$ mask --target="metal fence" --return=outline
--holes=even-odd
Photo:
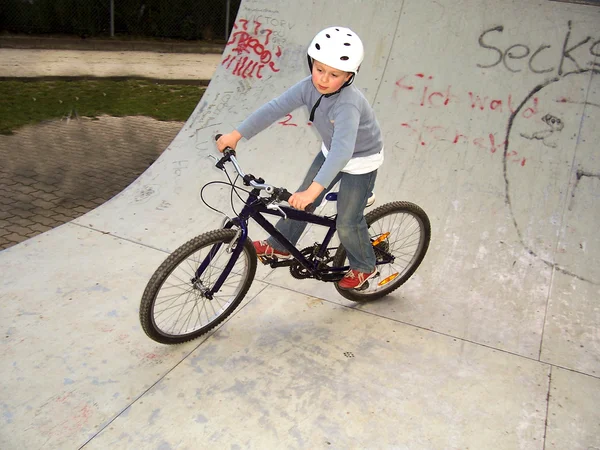
[[[191,40],[227,40],[238,10],[241,0],[0,0],[0,33],[53,34],[64,34],[85,37],[96,37],[122,35],[150,38],[163,38]]]

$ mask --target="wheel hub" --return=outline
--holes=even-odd
[[[213,296],[209,288],[205,287],[200,279],[193,279],[189,281],[191,281],[193,289],[200,292],[198,293],[204,298],[211,300],[213,299]]]

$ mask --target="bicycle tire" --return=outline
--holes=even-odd
[[[374,300],[382,297],[397,289],[411,277],[423,260],[427,251],[431,237],[431,227],[429,219],[425,212],[418,206],[409,202],[389,202],[370,212],[365,217],[372,241],[386,233],[391,234],[378,245],[387,244],[388,248],[384,249],[395,257],[394,263],[378,265],[379,275],[368,281],[370,285],[364,290],[343,290],[335,283],[336,290],[344,297],[350,300],[360,302]],[[333,260],[333,267],[348,265],[345,248],[340,244]],[[413,242],[418,235],[418,242]],[[394,215],[398,217],[392,221]]]
[[[145,333],[152,339],[160,343],[172,345],[182,343],[199,337],[214,328],[229,316],[241,302],[251,285],[255,275],[257,263],[256,252],[250,239],[246,239],[241,253],[228,277],[219,291],[215,293],[212,300],[202,295],[202,289],[207,289],[213,286],[229,259],[226,249],[236,237],[236,231],[231,229],[222,229],[205,233],[192,239],[181,246],[168,256],[151,277],[142,296],[139,313],[140,322]],[[216,244],[219,248],[197,283],[192,282],[197,269]],[[180,330],[177,322],[172,326],[165,326],[169,318],[184,319]],[[207,320],[203,323],[203,314]]]

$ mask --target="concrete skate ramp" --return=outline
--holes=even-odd
[[[600,153],[600,8],[547,1],[469,0],[340,2],[250,1],[243,2],[221,64],[204,97],[175,140],[155,164],[119,196],[77,220],[0,253],[2,324],[0,448],[275,448],[537,449],[541,448],[600,448],[600,256]],[[432,241],[424,263],[406,285],[382,301],[359,305],[343,300],[330,284],[295,280],[284,270],[262,268],[238,313],[208,338],[175,347],[160,346],[144,336],[138,322],[138,304],[147,280],[166,255],[188,239],[218,226],[223,218],[200,203],[200,188],[209,181],[225,179],[213,166],[214,134],[231,130],[251,112],[307,74],[305,47],[317,30],[336,24],[352,28],[364,39],[367,55],[356,82],[374,105],[384,132],[386,161],[377,179],[378,204],[397,199],[419,203],[432,219]],[[274,184],[295,188],[320,145],[304,111],[295,111],[255,138],[240,144],[238,155],[244,168]],[[229,213],[230,191],[221,184],[205,191],[212,205]],[[312,228],[302,242],[309,246],[319,233]],[[253,227],[253,238],[264,236]]]

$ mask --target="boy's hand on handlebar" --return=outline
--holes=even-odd
[[[301,191],[303,192],[298,192],[293,194],[287,202],[293,207],[300,210],[304,210],[306,206],[312,203],[316,197],[314,197],[306,191]]]
[[[290,198],[288,202],[291,206],[297,209],[304,210],[307,206],[315,201],[315,200],[324,189],[322,186],[315,182],[313,182],[307,190],[299,192],[294,193]]]
[[[228,147],[235,149],[237,144],[242,137],[240,133],[236,130],[232,131],[232,132],[222,135],[216,142],[217,147],[220,152],[222,152]]]

